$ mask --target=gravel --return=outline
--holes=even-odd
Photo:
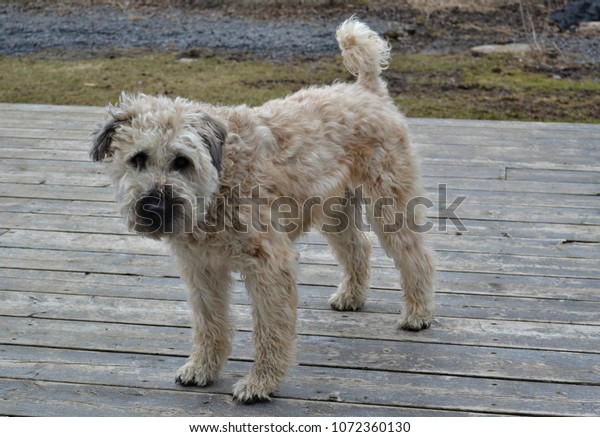
[[[0,5],[0,54],[17,56],[45,53],[67,57],[86,57],[112,55],[133,50],[192,51],[230,53],[236,56],[251,56],[255,58],[278,59],[293,57],[314,57],[339,53],[334,35],[336,27],[343,18],[331,19],[290,17],[278,20],[267,20],[229,15],[216,11],[190,11],[174,8],[159,9],[125,10],[104,6],[70,9],[64,12],[51,8],[37,9],[24,9],[5,3]],[[492,42],[487,39],[494,36],[485,33],[468,38],[455,31],[440,37],[428,37],[429,30],[419,27],[416,34],[394,42],[394,52],[446,53]],[[552,34],[539,36],[547,47],[565,55],[576,64],[600,65],[600,35]],[[382,33],[404,24],[371,16],[364,21]],[[526,42],[527,38],[516,30],[509,42]],[[513,30],[519,26],[513,23]]]
[[[172,50],[183,51],[197,49],[243,53],[250,52],[264,58],[278,58],[297,55],[302,56],[316,56],[338,52],[338,47],[334,35],[337,24],[316,19],[279,22],[225,16],[217,12],[191,13],[176,9],[125,12],[107,7],[95,7],[73,11],[63,14],[50,10],[39,11],[18,9],[10,6],[0,6],[0,53],[7,55],[24,55],[48,51],[74,51],[92,55],[113,50],[119,51],[146,48],[163,51]]]

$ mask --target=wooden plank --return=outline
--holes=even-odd
[[[595,225],[600,225],[600,208],[567,208],[544,206],[524,206],[505,204],[507,205],[482,205],[472,202],[469,200],[460,205],[454,212],[459,219],[505,221],[527,223],[568,224]],[[428,218],[434,219],[436,215],[441,215],[443,219],[443,208],[441,213],[434,208],[429,211]]]
[[[438,229],[434,226],[430,233],[451,234],[458,236],[466,235],[476,237],[485,237],[515,239],[519,238],[532,239],[554,240],[565,242],[598,243],[598,226],[555,223],[532,223],[490,220],[480,220],[462,219],[461,222],[465,229],[456,229],[451,222],[446,225],[446,229]],[[122,218],[116,216],[101,217],[72,215],[5,212],[0,212],[0,222],[5,228],[35,230],[46,230],[50,231],[59,230],[67,232],[85,232],[99,234],[129,234]],[[106,201],[108,207],[110,195],[106,194]]]
[[[65,140],[88,141],[90,142],[93,130],[67,129],[53,129],[33,127],[25,128],[18,128],[4,127],[0,126],[0,139],[9,144],[19,144],[12,141],[15,139],[23,139],[27,140],[40,139],[57,140],[61,141]]]
[[[593,194],[595,185],[580,186],[571,190],[586,191],[590,194],[545,193],[531,192],[524,197],[523,193],[499,190],[491,191],[472,189],[469,184],[463,184],[466,188],[462,188],[448,184],[445,197],[438,191],[437,185],[429,188],[424,195],[436,205],[440,202],[440,195],[448,208],[460,196],[466,196],[464,204],[493,205],[508,206],[557,207],[561,208],[570,207],[582,209],[590,209],[590,216],[600,207],[600,197]],[[68,185],[32,186],[24,184],[6,183],[0,185],[0,197],[18,197],[56,199],[68,199],[67,194],[71,189],[77,193],[74,200],[102,200],[106,201],[114,199],[113,190],[107,180],[103,178],[105,182],[102,187],[87,187]],[[459,215],[461,210],[459,206],[455,212]]]
[[[504,165],[496,163],[478,163],[473,165],[467,162],[458,163],[453,166],[439,165],[434,162],[421,164],[421,175],[439,179],[440,178],[452,177],[466,179],[505,179],[506,170]]]
[[[118,207],[112,200],[111,202],[90,200],[82,201],[63,199],[36,199],[12,197],[0,197],[1,212],[10,213],[56,215],[105,217],[120,218],[122,224],[124,223],[118,211]],[[42,217],[38,217],[37,221],[41,221]]]
[[[9,157],[0,162],[0,172],[9,172],[16,175],[19,171],[28,172],[34,172],[41,171],[52,174],[65,175],[65,165],[69,165],[68,174],[89,176],[92,175],[101,175],[108,179],[106,169],[100,164],[89,161],[74,161],[70,160],[63,163],[58,163],[57,160],[29,159],[22,159]],[[466,165],[447,167],[449,166],[431,165],[425,165],[421,167],[421,171],[424,176],[428,176],[436,178],[436,183],[441,178],[458,178],[462,180],[485,179],[489,179],[496,180],[505,179],[506,171],[504,166],[500,165],[476,165],[472,166]],[[40,150],[40,154],[45,150],[40,144],[33,144],[27,147],[30,149]],[[68,148],[58,148],[53,150],[69,150]],[[4,145],[0,142],[0,148]],[[595,182],[593,181],[581,181],[584,182]]]
[[[477,146],[445,147],[443,155],[439,156],[439,146],[420,145],[416,148],[424,163],[431,164],[444,164],[453,165],[457,162],[473,166],[480,162],[488,164],[501,164],[510,167],[519,167],[525,165],[534,168],[565,168],[572,165],[572,169],[586,169],[599,172],[600,168],[600,151],[592,149],[589,153],[582,153],[574,149],[562,149],[554,151],[550,154],[546,151],[517,148],[511,150],[501,147],[490,147],[483,150]],[[38,158],[45,159],[73,161],[85,161],[88,157],[87,149],[90,142],[90,137],[84,138],[80,135],[73,134],[68,138],[58,138],[60,134],[56,133],[56,138],[20,138],[4,137],[0,139],[4,145],[0,150],[0,158],[34,159]],[[38,150],[27,147],[32,143],[37,144],[48,150],[42,154]]]
[[[104,108],[91,106],[69,105],[59,105],[37,104],[7,103],[0,103],[0,110],[11,112],[24,113],[41,112],[39,113],[71,114],[75,116],[82,114],[101,114]]]
[[[36,159],[58,161],[89,161],[89,153],[81,145],[83,140],[66,140],[38,139],[1,139],[5,146],[0,149],[0,159],[6,160],[9,159],[19,159],[34,160]],[[30,142],[43,145],[46,150],[42,153],[38,150],[29,147]],[[58,148],[58,145],[62,145],[62,149]]]
[[[508,153],[521,156],[523,150],[531,150],[535,153],[539,153],[543,150],[553,149],[558,152],[573,151],[580,149],[584,150],[588,153],[594,153],[597,138],[592,139],[577,137],[547,137],[539,139],[530,136],[519,138],[504,135],[488,136],[463,134],[454,136],[444,135],[434,136],[430,133],[423,135],[417,133],[410,136],[419,150],[433,146],[455,147],[462,150],[471,146],[488,149],[493,148],[499,148],[506,149]],[[74,127],[68,123],[63,122],[45,126],[36,123],[34,127],[30,126],[15,126],[14,121],[11,127],[4,122],[0,127],[0,138],[7,139],[41,139],[90,141],[93,132],[98,124],[103,121],[104,117],[99,117],[96,124],[88,123]],[[16,144],[10,140],[8,144]]]
[[[479,133],[468,129],[452,134],[442,130],[425,132],[424,134],[411,132],[411,141],[419,147],[423,146],[454,147],[461,148],[467,146],[476,146],[482,149],[499,147],[518,152],[524,149],[538,150],[538,148],[550,151],[565,149],[579,150],[583,153],[593,152],[599,139],[595,137],[595,132],[591,131],[582,135],[564,131],[554,135],[538,135],[530,130],[516,135],[509,131],[495,129],[495,135],[483,135]]]
[[[159,276],[172,276],[178,274],[171,259],[161,254],[151,255],[140,255],[125,253],[113,253],[70,251],[12,248],[5,248],[0,259],[0,267],[13,268],[33,268],[45,270],[79,271],[86,272]],[[445,253],[444,255],[438,254],[437,270],[441,272],[448,271],[458,271],[480,273],[504,274],[558,278],[600,279],[600,271],[596,270],[597,260],[573,259],[566,258],[559,263],[554,258],[541,258],[512,255],[493,255],[461,253]],[[372,275],[376,283],[383,280],[387,284],[393,283],[400,276],[386,257],[386,265],[372,265]],[[301,259],[301,264],[305,264],[311,276],[329,276],[336,271],[335,264],[315,264],[306,259]],[[317,257],[316,250],[312,256]]]
[[[56,231],[47,231],[12,230],[0,239],[0,247],[4,247],[61,250],[77,250],[93,252],[118,253],[125,253],[145,255],[170,255],[166,245],[158,241],[134,235],[110,235],[100,238],[96,235],[92,235],[88,233],[68,233]]]
[[[555,137],[557,133],[569,133],[573,135],[588,136],[592,138],[600,139],[600,129],[595,124],[530,122],[505,121],[467,120],[443,119],[408,118],[409,127],[417,131],[428,132],[433,132],[436,137],[438,131],[446,135],[463,135],[468,130],[480,135],[498,136],[498,131],[504,131],[516,136],[520,134],[536,137]],[[40,114],[44,117],[61,116],[67,116],[73,118],[96,117],[103,117],[106,111],[103,107],[94,107],[70,105],[5,104],[0,102],[0,111],[6,112],[10,114],[18,114],[24,117],[34,117]]]
[[[531,181],[524,183],[522,181],[485,179],[479,180],[475,183],[471,180],[467,180],[458,178],[438,178],[427,177],[423,178],[425,186],[429,192],[432,188],[437,189],[438,184],[447,184],[447,189],[453,191],[457,190],[484,191],[488,192],[493,191],[518,193],[557,194],[566,194],[596,196],[600,191],[600,179],[590,183]]]
[[[597,172],[600,168],[600,150],[592,148],[586,153],[574,148],[554,149],[550,153],[542,148],[514,147],[491,147],[483,148],[479,146],[433,145],[419,144],[416,148],[419,155],[425,159],[441,162],[454,161],[468,162],[472,164],[476,162],[491,162],[502,163],[510,167],[527,165],[536,168],[564,168],[566,164],[590,169]],[[444,155],[439,154],[439,148],[444,148]]]
[[[600,225],[600,208],[592,208],[537,206],[492,205],[482,205],[468,200],[453,211],[460,220],[482,220],[489,221],[531,223],[589,225]],[[3,192],[7,197],[2,197],[2,212],[57,214],[89,216],[103,216],[118,217],[118,206],[112,201],[109,193],[103,193],[95,198],[91,194],[87,200],[71,200],[66,197],[69,190],[61,188],[54,193],[53,188],[47,187],[40,196],[60,198],[33,198],[29,196],[37,196],[37,187],[19,187],[16,192],[10,193],[8,186]],[[440,213],[440,209],[435,206],[428,211],[427,217],[438,227],[445,222],[451,230],[453,222],[444,219],[449,215]],[[95,181],[93,179],[83,185],[98,188],[109,187],[109,182]],[[88,195],[79,189],[80,198]]]
[[[600,244],[563,240],[565,239],[536,239],[487,236],[472,235],[468,233],[463,234],[439,233],[430,232],[425,237],[426,243],[437,252],[461,252],[514,255],[527,255],[547,257],[570,258],[584,258],[595,259],[600,257]],[[327,246],[322,236],[316,232],[312,231],[304,234],[296,241],[296,246],[301,253],[306,248],[322,246]],[[364,233],[371,241],[373,246],[372,252],[375,256],[384,257],[385,253],[379,244],[377,237],[371,232]],[[140,236],[131,235],[134,240]],[[130,244],[135,245],[135,241]]]
[[[596,184],[600,179],[600,171],[579,171],[563,170],[541,169],[519,168],[506,168],[506,180],[557,182],[578,183],[592,183]]]
[[[76,116],[63,114],[39,113],[19,113],[2,111],[2,129],[9,135],[12,129],[25,130],[32,128],[61,131],[62,130],[87,132],[89,135],[104,119],[102,115],[90,114],[80,114]]]
[[[478,158],[468,156],[469,151],[464,152],[464,158],[460,153],[446,156],[436,155],[433,150],[425,153],[417,153],[419,154],[422,165],[457,166],[462,164],[473,165],[501,165],[508,168],[519,168],[555,170],[584,171],[588,171],[595,172],[600,171],[600,164],[597,164],[598,160],[585,162],[580,159],[574,161],[565,156],[562,160],[554,160],[538,158],[522,161],[514,160],[508,161],[497,157],[488,160],[483,154]]]
[[[599,289],[600,281],[541,278],[528,278],[524,281],[521,277],[457,273],[443,273],[438,276],[436,300],[439,315],[512,320],[553,321],[568,323],[583,323],[596,324],[596,304],[600,299]],[[33,292],[156,299],[186,300],[182,282],[176,277],[171,278],[127,275],[85,274],[76,272],[0,269],[0,276],[6,290]],[[311,308],[328,308],[326,302],[330,294],[334,292],[338,282],[337,273],[333,271],[325,281],[331,285],[314,285],[301,280],[300,285],[301,306]],[[381,289],[372,287],[366,310],[372,311],[392,305],[393,309],[400,308],[400,296],[395,288]],[[242,284],[237,284],[234,289],[240,295],[234,294],[237,303],[248,303]],[[310,269],[300,266],[300,278],[310,276]],[[564,311],[566,301],[570,311]],[[456,277],[466,278],[460,282]],[[391,287],[398,286],[392,282]]]
[[[475,272],[452,271],[438,272],[436,286],[438,290],[446,292],[456,291],[474,293],[488,293],[515,296],[522,296],[543,298],[547,297],[568,299],[573,298],[583,300],[596,300],[600,298],[598,294],[600,283],[597,279],[589,279],[554,277],[526,276],[510,274],[502,274]],[[337,286],[339,282],[339,270],[323,268],[316,266],[301,266],[298,273],[300,283],[306,285]],[[389,290],[398,289],[399,283],[399,276],[384,277],[379,271],[374,271],[371,277],[371,287]]]
[[[438,129],[444,132],[455,132],[460,133],[470,129],[481,134],[496,135],[495,130],[509,131],[514,133],[523,132],[530,136],[543,135],[552,136],[559,132],[566,132],[592,135],[596,138],[600,138],[600,128],[593,124],[573,123],[501,121],[447,119],[413,118],[408,118],[409,125],[417,129],[421,129],[425,132]],[[89,116],[102,116],[106,113],[104,107],[68,105],[24,104],[0,103],[0,111],[5,111],[11,113],[18,113],[26,116],[40,113],[44,116],[61,115],[67,115],[74,118]]]
[[[554,223],[533,223],[500,221],[490,220],[479,220],[463,219],[462,222],[467,231],[460,231],[459,233],[467,233],[472,236],[479,236],[504,237],[508,239],[524,238],[529,239],[553,239],[565,241],[572,241],[594,243],[598,243],[598,227],[593,225],[577,225]],[[451,224],[448,224],[448,232],[455,232]]]
[[[14,268],[22,268],[33,266],[43,269],[76,270],[90,271],[90,265],[94,265],[92,271],[111,273],[131,273],[142,274],[154,270],[154,275],[166,275],[173,270],[173,264],[168,258],[164,258],[165,268],[154,269],[154,264],[163,263],[163,259],[157,259],[156,256],[167,255],[165,248],[153,242],[142,240],[139,244],[147,244],[143,253],[131,251],[110,250],[114,237],[109,240],[102,251],[76,250],[67,246],[60,247],[52,243],[45,246],[41,244],[17,245],[10,232],[0,239],[0,246],[6,249],[0,259],[0,266]],[[454,252],[439,252],[437,266],[440,271],[463,271],[518,274],[522,275],[600,279],[600,272],[597,268],[597,260],[573,258],[556,258],[498,254]],[[305,247],[301,248],[301,263],[310,265],[313,271],[331,271],[331,267],[337,265],[337,261],[329,251],[320,246],[315,248]],[[375,275],[393,280],[397,275],[392,262],[380,249],[371,255],[371,263]],[[89,243],[98,236],[78,234],[74,239],[72,235],[70,241],[78,240]],[[124,264],[113,265],[120,259]],[[86,245],[79,249],[87,249]]]
[[[507,414],[562,415],[598,415],[598,405],[590,401],[596,392],[596,387],[570,385],[566,384],[519,382],[495,379],[455,377],[433,378],[427,375],[346,369],[332,369],[304,366],[294,366],[275,397],[277,402],[296,399],[305,401],[316,400],[325,402],[334,398],[337,404],[391,405],[406,408],[439,408],[447,411]],[[243,374],[249,369],[249,363],[228,361],[218,381],[207,388],[178,388],[173,383],[173,373],[183,360],[178,357],[159,357],[150,355],[103,353],[72,350],[11,346],[2,346],[2,353],[11,359],[0,358],[0,375],[5,378],[83,384],[117,385],[122,387],[173,390],[203,394],[231,394],[231,387],[239,374]],[[439,415],[442,411],[433,410],[431,414]]]
[[[398,341],[299,335],[298,340],[298,364],[353,369],[369,369],[394,372],[407,372],[434,375],[442,370],[445,375],[563,383],[592,384],[598,385],[600,381],[600,361],[597,354],[544,350],[530,350],[498,347],[454,345],[413,341]],[[186,357],[191,347],[191,332],[189,328],[108,323],[101,324],[85,322],[0,316],[0,322],[4,328],[2,343],[10,345],[37,346],[111,352],[153,354]],[[251,333],[238,330],[233,340],[232,359],[246,361],[252,358]],[[427,335],[425,331],[413,336]]]
[[[600,324],[598,317],[600,296],[595,300],[581,300],[574,296],[570,298],[555,299],[547,295],[545,299],[497,294],[493,295],[462,293],[458,290],[439,290],[436,295],[436,315],[442,317],[455,317],[477,319],[560,323],[594,325]],[[182,282],[175,279],[167,286],[146,281],[143,286],[136,285],[93,283],[86,281],[78,282],[66,276],[61,279],[32,279],[28,272],[17,277],[0,277],[3,290],[23,293],[23,295],[8,295],[11,308],[22,306],[21,315],[31,312],[43,300],[68,300],[72,294],[87,302],[91,299],[120,298],[183,302],[187,298]],[[397,313],[401,306],[401,294],[396,290],[384,290],[372,288],[362,311],[380,313]],[[299,308],[328,310],[328,297],[336,291],[334,287],[299,284]],[[237,281],[232,288],[232,302],[238,305],[250,305],[243,283]],[[49,316],[44,310],[42,316]]]
[[[81,201],[92,200],[110,202],[114,202],[114,189],[108,184],[102,184],[102,186],[88,187],[64,185],[32,185],[8,183],[0,184],[0,196],[42,199],[83,200]]]
[[[424,132],[446,132],[449,134],[463,134],[468,130],[480,135],[487,134],[493,136],[500,135],[499,131],[509,132],[515,135],[521,133],[528,137],[540,137],[555,136],[559,133],[575,136],[581,135],[583,138],[600,139],[600,127],[596,124],[574,123],[515,121],[478,120],[441,119],[419,118],[409,118],[409,127],[422,128]]]
[[[98,252],[140,254],[144,255],[169,254],[164,243],[132,234],[123,235],[107,234],[100,237],[88,233],[28,230],[7,230],[0,242],[0,247],[83,251]],[[428,244],[437,252],[443,252],[506,255],[521,255],[548,258],[600,259],[600,244],[566,243],[555,240],[532,240],[483,237],[432,234],[427,237]],[[301,237],[296,244],[297,249],[304,260],[316,263],[322,258],[324,264],[338,264],[331,251],[321,236],[311,232]],[[391,266],[389,259],[372,233],[366,233],[373,243],[372,258],[373,264]],[[317,252],[315,258],[310,254]]]
[[[39,172],[63,174],[67,173],[77,175],[83,174],[86,175],[101,175],[106,177],[106,170],[103,166],[89,160],[83,161],[71,161],[45,160],[40,155],[39,159],[22,159],[11,157],[7,157],[0,160],[0,171],[7,172],[12,172],[16,174],[19,172]]]
[[[526,276],[508,274],[476,273],[457,271],[455,272],[438,272],[436,286],[437,292],[495,296],[502,296],[589,301],[600,301],[600,280],[594,279]],[[127,296],[131,287],[143,287],[149,297],[154,296],[159,298],[166,293],[178,293],[182,286],[178,276],[155,276],[147,275],[98,273],[75,271],[33,269],[30,267],[15,269],[0,267],[0,275],[7,283],[9,278],[28,278],[34,280],[47,281],[49,290],[61,292],[65,289],[77,289],[76,287],[87,287],[98,295],[111,295],[115,288],[123,287],[120,295]],[[319,272],[311,265],[300,265],[298,282],[302,286],[317,286],[333,288],[339,284],[339,268],[330,268]],[[371,276],[371,288],[376,289],[397,291],[399,286],[399,281],[397,276],[389,280],[375,276]],[[53,283],[55,288],[49,288]]]
[[[279,399],[275,402],[256,404],[250,407],[233,402],[230,395],[216,395],[189,388],[185,389],[159,390],[84,384],[70,384],[40,381],[1,379],[0,392],[9,402],[3,403],[0,413],[4,415],[29,416],[57,416],[68,417],[77,416],[104,417],[137,416],[166,417],[183,416],[206,417],[229,416],[233,414],[238,417],[251,416],[278,416],[289,417],[305,414],[309,416],[358,417],[402,417],[438,415],[438,411],[422,410],[410,408],[362,405],[316,401]],[[454,413],[440,411],[439,415],[457,415]]]
[[[325,335],[331,337],[402,341],[417,341],[425,343],[435,343],[564,351],[593,353],[598,351],[600,345],[597,336],[599,321],[595,326],[553,323],[528,322],[495,319],[490,320],[437,316],[433,329],[421,335],[395,329],[395,324],[399,318],[398,310],[401,303],[389,306],[386,312],[365,311],[341,313],[329,310],[302,308],[298,309],[298,332],[302,335]],[[22,296],[18,293],[0,291],[0,299],[7,301],[0,314],[15,317],[72,320],[98,322],[144,324],[156,326],[171,326],[188,327],[190,318],[189,310],[185,302],[96,297],[92,298],[69,295],[59,295],[32,293]],[[233,306],[237,325],[252,326],[250,307],[245,304]],[[324,299],[320,308],[329,307]]]
[[[112,186],[111,181],[104,175],[96,174],[91,174],[87,175],[74,173],[65,173],[64,168],[61,173],[55,172],[27,171],[16,171],[12,170],[3,172],[0,168],[0,183],[39,185],[64,185],[90,187],[108,187]]]
[[[565,259],[529,256],[496,254],[455,252],[439,252],[437,254],[437,266],[440,271],[464,271],[496,273],[500,274],[504,272],[534,276],[580,277],[600,279],[600,273],[597,260],[563,258]],[[328,251],[306,249],[301,250],[301,263],[312,265],[333,266],[338,265],[335,259]],[[374,253],[371,257],[371,265],[378,273],[386,267],[390,270],[394,268],[393,262],[384,254]]]

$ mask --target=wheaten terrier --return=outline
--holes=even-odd
[[[380,75],[389,60],[389,45],[361,22],[350,18],[339,27],[336,34],[347,69],[357,77],[356,83],[309,88],[254,108],[245,106],[218,107],[185,99],[122,94],[118,106],[108,106],[109,119],[96,132],[90,153],[93,160],[106,162],[116,188],[116,195],[131,231],[166,241],[174,254],[189,292],[195,342],[190,358],[177,374],[179,384],[205,386],[216,379],[230,352],[232,333],[228,311],[232,271],[239,271],[252,301],[255,346],[254,363],[248,375],[234,385],[233,397],[244,403],[269,399],[294,361],[295,351],[297,291],[296,278],[297,255],[292,241],[303,231],[314,225],[322,231],[342,266],[343,280],[329,302],[337,310],[356,310],[363,305],[368,292],[370,241],[357,224],[363,204],[368,223],[400,272],[405,304],[398,327],[410,330],[426,329],[433,319],[433,261],[418,229],[423,211],[410,211],[411,200],[421,195],[418,163],[409,142],[405,119],[395,106]]]

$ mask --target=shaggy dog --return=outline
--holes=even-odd
[[[358,310],[363,304],[368,293],[370,242],[359,225],[363,205],[369,225],[400,272],[405,304],[398,327],[414,331],[429,327],[433,317],[433,286],[434,268],[430,252],[425,247],[418,225],[423,219],[413,202],[421,193],[418,163],[410,145],[405,119],[395,106],[380,75],[389,60],[390,46],[365,25],[351,17],[339,27],[336,34],[347,69],[357,77],[356,83],[309,88],[254,108],[245,106],[219,107],[184,99],[122,94],[118,106],[108,108],[110,119],[96,131],[90,153],[93,160],[106,163],[116,188],[116,196],[131,231],[164,241],[171,247],[188,290],[193,317],[194,346],[190,358],[178,372],[177,380],[180,384],[205,386],[216,379],[230,352],[232,333],[228,312],[231,271],[239,271],[252,301],[255,349],[254,363],[248,375],[234,385],[233,397],[243,403],[270,399],[293,362],[298,294],[296,280],[297,254],[292,240],[312,225],[321,229],[343,268],[343,280],[329,301],[334,310]]]

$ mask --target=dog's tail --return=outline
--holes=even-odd
[[[385,83],[380,77],[382,70],[388,68],[391,46],[367,26],[359,21],[353,16],[338,27],[336,34],[336,38],[342,51],[342,56],[344,64],[350,72],[358,77],[358,83],[370,89],[374,90],[386,87]]]

